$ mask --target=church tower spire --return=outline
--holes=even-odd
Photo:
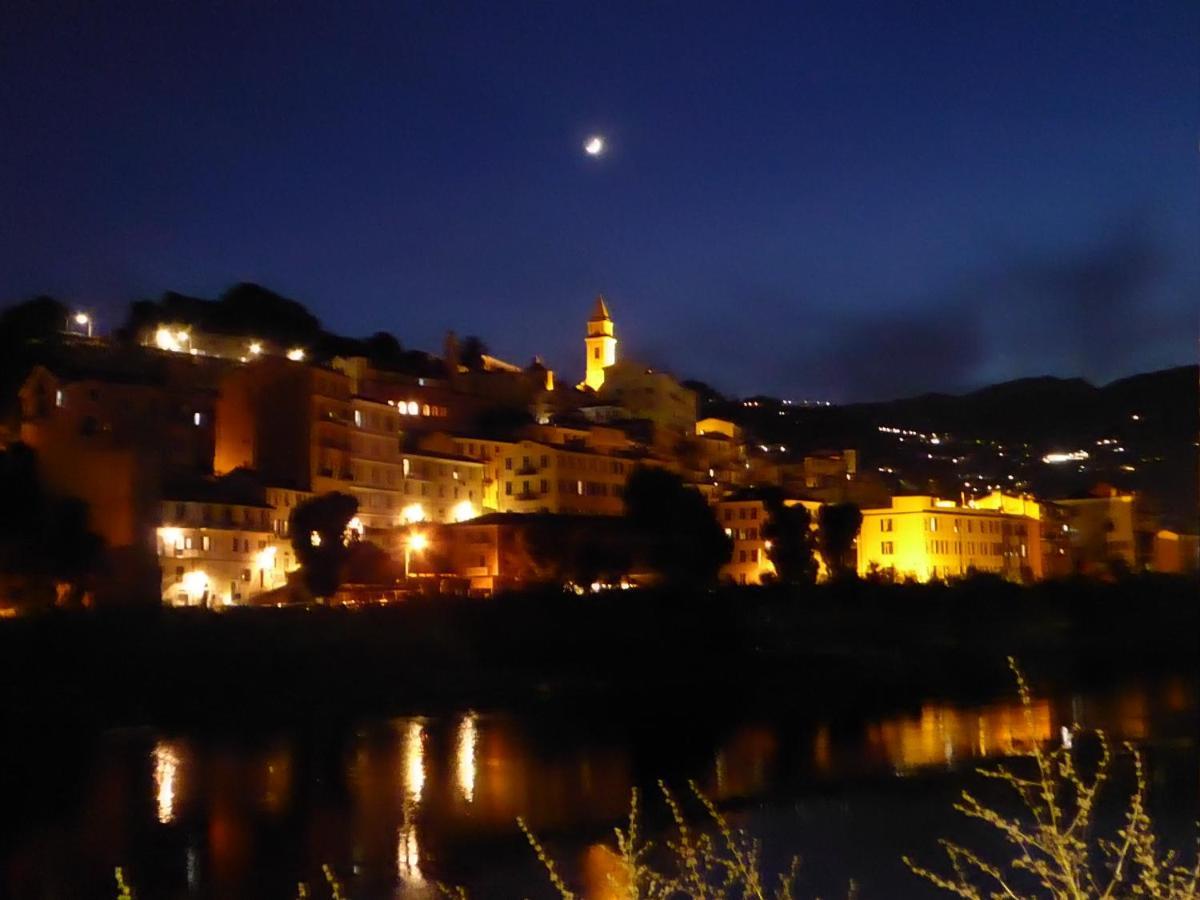
[[[616,363],[616,354],[617,340],[615,336],[614,324],[604,298],[599,294],[596,298],[592,313],[588,320],[585,340],[586,360],[586,372],[584,385],[598,391],[604,381],[604,369]]]

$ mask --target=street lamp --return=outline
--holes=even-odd
[[[413,552],[420,553],[428,547],[428,539],[425,534],[418,532],[413,532],[408,535],[404,542],[404,571],[405,581],[407,582],[410,572],[411,556]]]
[[[81,311],[76,313],[73,317],[74,323],[82,328],[86,328],[87,337],[91,338],[93,336],[92,329],[93,325],[92,318],[85,312]]]

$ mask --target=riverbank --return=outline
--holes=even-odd
[[[673,696],[681,707],[713,695],[737,696],[742,703],[777,702],[784,691],[809,704],[861,710],[939,691],[967,699],[995,695],[1011,686],[1004,658],[1012,654],[1049,682],[1100,683],[1114,675],[1168,668],[1194,670],[1199,657],[1200,607],[1194,580],[1143,576],[1112,583],[1068,581],[1023,588],[985,579],[950,586],[849,583],[801,590],[733,588],[698,594],[632,591],[586,595],[532,593],[477,600],[436,598],[366,609],[236,609],[218,613],[195,610],[57,614],[0,622],[0,708],[10,724],[72,721],[72,727],[186,723],[237,726],[443,709],[556,703],[662,703]]]

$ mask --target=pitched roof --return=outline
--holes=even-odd
[[[602,295],[597,295],[595,303],[589,321],[611,321],[611,316]]]

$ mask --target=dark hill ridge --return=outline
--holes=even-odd
[[[827,407],[788,406],[764,397],[749,408],[736,400],[707,404],[705,414],[730,416],[761,444],[787,447],[787,456],[840,447],[859,449],[862,469],[890,469],[906,483],[955,496],[962,490],[998,482],[1051,497],[1081,493],[1102,482],[1143,493],[1162,510],[1169,525],[1195,533],[1200,516],[1197,509],[1198,437],[1200,433],[1200,367],[1192,365],[1134,375],[1097,387],[1080,378],[1031,377],[998,384],[960,395],[934,393],[898,400]],[[1046,453],[1086,450],[1090,457],[1076,465],[1042,463]],[[904,440],[880,428],[900,428],[940,437],[937,444],[910,436]]]
[[[926,431],[971,432],[974,436],[1033,441],[1076,438],[1081,430],[1088,433],[1119,427],[1136,414],[1147,429],[1178,433],[1180,437],[1194,440],[1200,425],[1200,366],[1184,366],[1126,377],[1098,388],[1082,378],[1033,377],[1004,382],[961,395],[933,394],[884,402],[854,404],[843,407],[852,415],[872,420],[875,425],[895,424]]]

